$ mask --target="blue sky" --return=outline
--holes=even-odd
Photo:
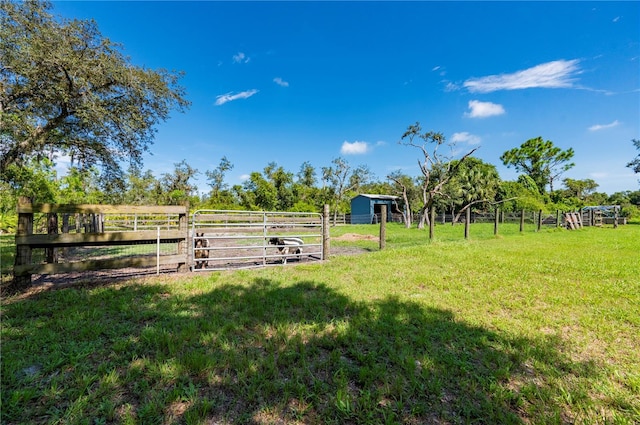
[[[454,154],[460,155],[478,146],[475,156],[496,166],[503,180],[517,179],[517,171],[504,167],[498,158],[506,151],[538,136],[564,149],[574,148],[576,166],[562,177],[595,180],[604,193],[638,189],[640,177],[624,166],[638,154],[630,140],[640,138],[640,2],[205,2],[54,2],[54,14],[69,18],[95,19],[103,35],[123,45],[123,50],[134,65],[185,71],[182,83],[193,106],[185,113],[174,112],[169,120],[159,126],[151,155],[145,157],[145,167],[158,175],[170,171],[183,159],[201,172],[198,184],[204,192],[207,188],[204,171],[214,169],[224,155],[235,165],[226,182],[238,185],[251,171],[261,171],[271,161],[296,174],[306,160],[319,170],[341,155],[354,167],[366,163],[379,181],[396,169],[417,177],[420,151],[397,144],[407,126],[419,121],[424,129],[442,132],[449,141],[456,141]]]

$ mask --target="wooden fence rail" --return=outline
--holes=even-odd
[[[156,265],[177,264],[180,272],[188,271],[188,246],[189,234],[187,206],[141,206],[119,205],[72,205],[32,204],[29,198],[20,197],[18,201],[18,225],[16,235],[16,252],[14,272],[14,287],[25,288],[31,283],[31,274],[49,274],[130,267],[146,267]],[[120,246],[159,243],[177,243],[177,254],[165,255],[153,257],[135,257],[102,259],[61,263],[57,263],[56,250],[72,247],[89,246],[95,247]],[[130,214],[140,214],[148,216],[164,215],[161,221],[165,224],[163,230],[149,230],[104,232],[104,218],[105,214],[125,215]],[[47,214],[46,234],[34,233],[34,214]],[[45,263],[33,264],[33,249],[45,248]],[[76,214],[76,233],[69,233],[68,214]],[[177,228],[167,230],[167,215],[177,215]],[[58,214],[64,214],[62,222],[62,233],[59,232]],[[92,223],[82,227],[81,223]]]

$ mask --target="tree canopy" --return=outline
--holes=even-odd
[[[457,172],[459,167],[464,163],[466,159],[474,153],[477,149],[476,147],[464,155],[461,159],[454,161],[449,157],[443,155],[439,152],[439,148],[446,143],[446,138],[442,133],[433,131],[423,132],[420,123],[417,121],[415,125],[410,125],[402,136],[399,142],[400,144],[420,149],[423,157],[417,160],[422,174],[421,178],[422,194],[422,206],[420,210],[420,221],[418,225],[421,229],[428,220],[428,212],[438,197],[444,196],[444,188]]]
[[[51,3],[32,0],[21,2],[1,0],[0,5],[0,160],[0,175],[11,164],[22,164],[32,157],[50,157],[52,152],[70,155],[73,163],[83,168],[100,165],[106,178],[122,175],[120,162],[125,161],[140,165],[143,154],[152,142],[156,124],[167,119],[172,109],[182,110],[188,106],[184,89],[178,84],[181,74],[164,70],[152,70],[132,65],[120,50],[120,46],[103,37],[94,20],[66,20],[54,18],[48,11],[51,7]]]
[[[500,158],[504,165],[508,167],[513,166],[519,171],[524,173],[533,179],[540,193],[545,193],[547,184],[550,186],[550,191],[554,190],[554,181],[563,173],[572,168],[575,164],[570,162],[574,155],[574,150],[570,148],[564,151],[554,145],[552,141],[545,141],[540,137],[525,141],[519,148],[514,148],[504,153]]]

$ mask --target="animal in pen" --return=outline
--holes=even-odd
[[[204,268],[208,266],[208,261],[202,259],[209,258],[209,249],[205,249],[209,247],[209,240],[204,237],[204,233],[196,233],[196,237],[194,239],[194,256],[196,259],[195,268],[200,269]]]
[[[273,237],[269,239],[269,243],[276,246],[279,252],[282,256],[281,262],[286,265],[287,258],[290,254],[292,255],[296,255],[299,260],[302,253],[302,247],[304,243],[302,239],[295,237]]]

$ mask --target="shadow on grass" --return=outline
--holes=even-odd
[[[586,378],[595,374],[594,365],[571,362],[560,353],[559,341],[513,338],[459,321],[451,312],[391,298],[358,304],[319,282],[301,282],[285,286],[262,279],[245,286],[226,285],[195,295],[173,294],[162,285],[138,285],[97,289],[54,291],[3,306],[2,423],[86,423],[149,423],[485,423],[564,422],[566,405],[555,397],[554,379],[570,374]]]

